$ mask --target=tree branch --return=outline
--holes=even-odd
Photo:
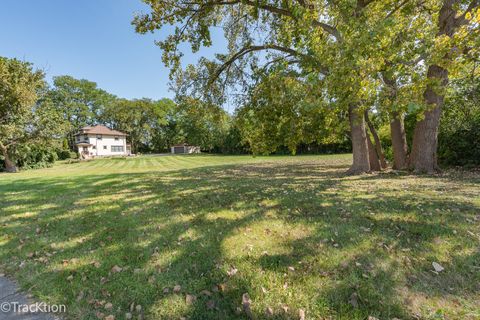
[[[280,46],[273,44],[266,44],[262,45],[255,45],[247,46],[243,48],[237,52],[229,59],[222,65],[216,71],[209,81],[212,84],[220,75],[224,71],[237,60],[248,54],[252,52],[258,51],[269,50],[274,50],[286,53],[293,56],[301,57],[305,59],[312,59],[310,56],[300,53],[290,48]],[[321,73],[328,74],[328,70],[325,66],[320,66]]]

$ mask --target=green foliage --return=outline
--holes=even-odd
[[[262,78],[260,82],[251,90],[249,98],[245,105],[240,108],[237,113],[239,127],[244,140],[250,147],[254,154],[269,154],[278,151],[284,147],[288,148],[290,153],[296,154],[298,146],[315,144],[319,145],[340,144],[348,140],[348,134],[344,119],[345,115],[335,109],[335,104],[329,103],[321,94],[321,86],[322,82],[317,79],[299,79],[292,75],[274,72]]]
[[[78,157],[78,153],[76,152],[71,151],[68,149],[58,149],[57,151],[56,149],[57,156],[59,160],[75,159]]]
[[[446,103],[439,133],[439,146],[438,155],[439,159],[443,164],[450,165],[480,165],[480,77],[476,77],[465,79],[457,80],[453,82]]]
[[[30,167],[39,166],[43,166],[55,160],[56,156],[54,147],[57,143],[57,138],[63,133],[64,123],[57,109],[47,95],[45,83],[43,77],[43,72],[33,69],[31,63],[0,57],[0,154],[5,165],[9,164],[9,170],[17,164],[21,167]]]
[[[228,131],[229,123],[229,116],[222,108],[214,104],[203,102],[198,99],[190,97],[180,97],[178,102],[178,106],[175,115],[177,130],[176,143],[186,143],[199,146],[205,151],[211,151],[222,146]]]
[[[17,165],[23,169],[36,169],[41,168],[48,167],[52,166],[55,161],[59,159],[56,150],[50,146],[45,145],[33,144],[28,144],[26,145],[22,145],[20,148],[16,149],[16,157]]]
[[[168,117],[175,108],[175,104],[169,99],[164,99],[157,101],[146,99],[131,100],[123,99],[116,99],[103,109],[98,121],[104,123],[113,128],[127,133],[129,141],[132,145],[133,152],[163,151],[167,145],[161,139],[165,131],[168,131]]]
[[[76,79],[66,75],[53,78],[53,88],[49,91],[48,95],[52,102],[62,114],[64,121],[69,125],[66,129],[67,133],[67,138],[70,150],[74,150],[75,141],[74,136],[78,129],[87,125],[93,125],[98,122],[104,110],[115,100],[114,96],[97,87],[97,83],[82,79]]]

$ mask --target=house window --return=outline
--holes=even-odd
[[[122,152],[124,151],[124,147],[122,146],[111,146],[111,152]]]
[[[97,133],[97,137],[96,135],[97,140],[102,140],[102,135],[98,134]]]
[[[119,137],[117,136],[115,136],[114,139],[115,141],[119,141]]]
[[[84,152],[88,152],[88,147],[85,147],[84,145],[83,150]]]
[[[86,142],[88,139],[88,135],[84,135],[83,138]]]
[[[76,136],[76,141],[80,141],[80,136]]]
[[[107,146],[103,146],[103,149],[106,150],[107,150]]]
[[[96,149],[96,146],[92,146],[92,149]]]

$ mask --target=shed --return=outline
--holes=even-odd
[[[186,144],[179,144],[171,147],[171,153],[174,154],[191,154],[200,153],[200,147],[198,146],[193,146]]]

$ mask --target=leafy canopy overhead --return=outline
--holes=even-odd
[[[325,77],[329,95],[346,105],[352,104],[369,105],[376,97],[383,80],[378,76],[383,72],[413,86],[407,86],[405,92],[413,92],[406,98],[419,97],[425,87],[425,66],[433,61],[442,60],[445,50],[451,49],[451,41],[455,41],[459,49],[473,43],[472,32],[464,31],[465,35],[447,39],[442,35],[437,35],[437,19],[443,0],[349,0],[331,1],[289,0],[216,0],[202,1],[146,0],[151,12],[135,16],[133,23],[139,33],[153,32],[169,25],[175,26],[174,31],[157,43],[163,51],[163,62],[171,68],[172,75],[179,71],[182,54],[178,46],[185,42],[190,43],[192,51],[196,52],[203,46],[212,45],[211,28],[216,27],[222,28],[228,41],[228,54],[218,54],[214,62],[202,58],[194,72],[190,72],[190,81],[195,77],[195,87],[207,97],[213,94],[222,94],[225,87],[249,84],[244,76],[250,76],[263,66],[277,64],[291,65],[295,69]],[[465,30],[474,30],[478,13],[474,10],[478,1],[448,0],[453,1],[459,23],[468,18],[474,22],[466,26]]]

